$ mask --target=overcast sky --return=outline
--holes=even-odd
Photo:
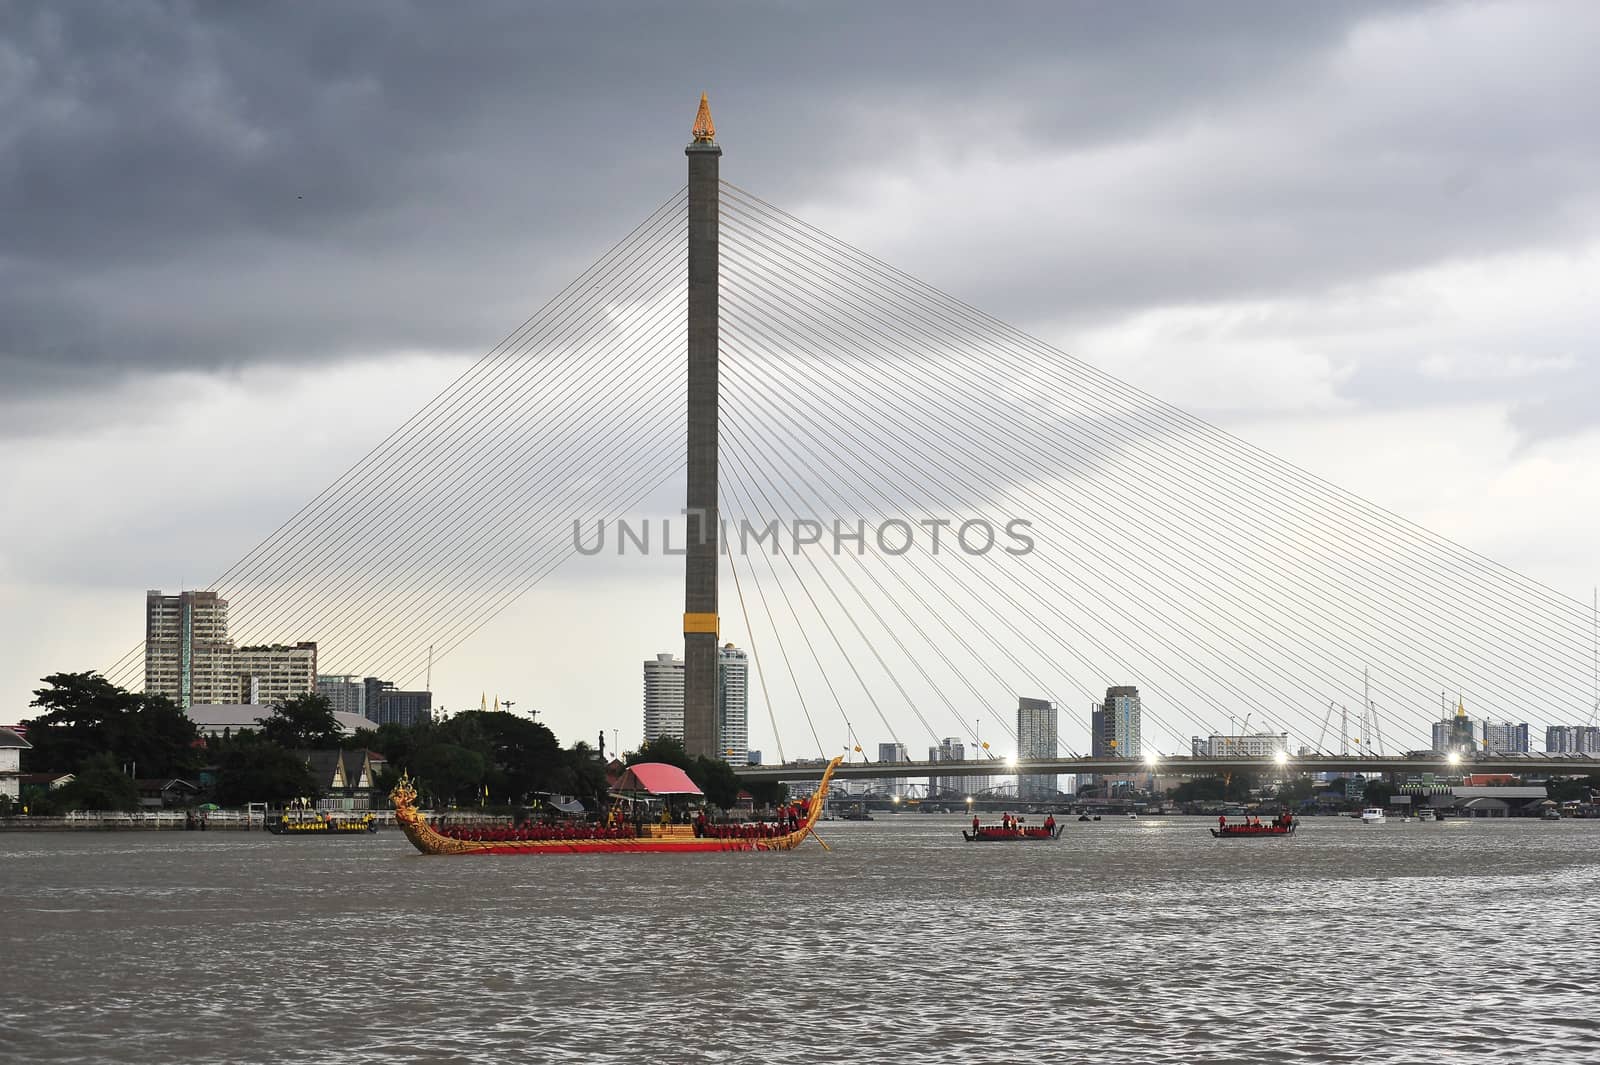
[[[0,721],[24,716],[27,693],[44,672],[106,666],[142,636],[142,591],[205,585],[682,185],[686,136],[700,91],[710,92],[727,179],[1072,353],[1579,599],[1588,600],[1600,514],[1600,363],[1593,350],[1600,319],[1600,9],[1588,2],[1301,4],[402,4],[19,3],[0,7],[0,531]],[[540,708],[566,740],[618,728],[625,746],[638,738],[639,659],[679,647],[673,576],[578,572],[508,613],[436,672],[435,687],[451,709],[499,692]]]

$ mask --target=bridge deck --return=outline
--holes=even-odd
[[[1231,772],[1280,773],[1294,774],[1338,771],[1372,773],[1409,772],[1459,776],[1470,773],[1551,773],[1561,775],[1600,774],[1600,754],[1526,755],[1468,755],[1455,762],[1443,755],[1385,757],[1345,755],[1294,756],[1283,764],[1272,758],[1227,758],[1164,756],[1155,760],[1115,758],[1072,758],[1008,761],[1004,759],[955,762],[861,762],[840,764],[834,775],[839,779],[866,779],[1086,773],[1119,774],[1158,772],[1164,775],[1213,775]],[[825,765],[819,763],[734,767],[738,779],[750,781],[802,780],[820,778]]]

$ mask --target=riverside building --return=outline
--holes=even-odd
[[[317,643],[311,642],[234,647],[228,632],[228,601],[211,591],[184,592],[171,597],[152,589],[146,595],[145,693],[167,697],[185,711],[191,706],[279,702],[296,695],[317,690]]]
[[[1048,700],[1020,697],[1017,714],[1018,759],[1052,759],[1058,757],[1058,712],[1054,703]],[[1025,801],[1043,801],[1055,798],[1058,791],[1058,776],[1051,774],[1022,774],[1017,777],[1018,799]]]
[[[1531,749],[1530,725],[1526,723],[1496,722],[1484,721],[1482,728],[1483,750],[1493,753],[1529,753]]]
[[[1094,704],[1091,714],[1092,757],[1129,758],[1141,757],[1142,751],[1140,695],[1136,686],[1114,686],[1108,688],[1104,703]]]
[[[1551,754],[1578,753],[1600,753],[1600,726],[1556,725],[1547,727],[1545,739],[1545,751]]]
[[[1191,743],[1193,756],[1201,757],[1272,758],[1279,754],[1289,754],[1289,735],[1285,733],[1257,733],[1235,735],[1213,734],[1205,738],[1193,737]]]
[[[880,763],[902,763],[909,760],[909,755],[904,744],[896,742],[885,743],[879,742],[876,759]],[[876,789],[892,797],[904,797],[909,793],[907,777],[886,777],[876,781]]]
[[[318,675],[316,683],[317,693],[327,699],[334,712],[366,717],[366,687],[359,675]]]

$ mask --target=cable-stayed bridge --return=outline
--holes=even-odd
[[[717,749],[717,643],[733,639],[752,653],[751,717],[766,716],[779,755],[840,752],[880,738],[908,752],[958,736],[989,757],[969,772],[992,772],[1016,748],[1018,698],[1045,699],[1078,718],[1113,685],[1137,685],[1142,695],[1141,751],[1188,751],[1191,737],[1258,729],[1290,735],[1292,746],[1350,762],[1345,707],[1374,727],[1362,740],[1387,755],[1431,746],[1430,724],[1462,704],[1476,717],[1541,726],[1595,722],[1597,677],[1595,610],[1583,603],[1328,482],[1038,340],[719,178],[719,148],[704,108],[688,151],[690,180],[521,325],[210,584],[232,603],[232,632],[243,645],[317,640],[322,673],[361,673],[412,684],[562,569],[586,564],[585,540],[618,535],[618,524],[686,510],[677,543],[688,542],[684,598],[686,734],[691,749]],[[118,683],[139,684],[144,658],[136,647],[106,671]],[[1078,772],[1075,730],[1062,729],[1060,772]],[[667,637],[677,605],[655,601]]]
[[[834,772],[835,779],[884,781],[904,779],[1030,775],[1094,774],[1118,777],[1155,773],[1165,776],[1271,775],[1285,773],[1430,773],[1439,774],[1484,773],[1582,775],[1600,773],[1600,754],[1544,755],[1510,755],[1486,753],[1452,759],[1447,756],[1366,756],[1311,753],[1282,759],[1161,755],[1151,758],[1072,757],[1068,758],[947,761],[855,762],[839,765]],[[806,764],[746,766],[733,770],[744,781],[801,781],[820,778],[825,767],[815,759]]]

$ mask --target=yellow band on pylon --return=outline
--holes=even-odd
[[[685,613],[683,621],[683,633],[689,634],[709,633],[715,635],[719,634],[719,619],[716,613]]]

